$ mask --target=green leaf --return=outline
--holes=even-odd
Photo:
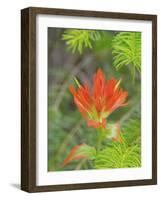
[[[140,167],[141,165],[140,149],[139,145],[131,146],[131,147],[126,145],[126,143],[118,143],[113,142],[112,145],[108,146],[104,149],[101,151],[97,153],[94,165],[96,169],[100,169],[115,168],[125,168],[136,167]]]
[[[138,112],[134,112],[136,113],[133,113],[132,117],[123,125],[122,130],[122,134],[126,143],[129,145],[133,145],[138,144],[140,145],[141,135],[141,121],[140,114]]]
[[[99,52],[106,52],[106,56],[108,52],[111,51],[112,43],[113,36],[113,32],[107,31],[103,31],[102,30],[100,39],[95,41],[93,45],[93,48],[94,52],[98,53]]]
[[[78,145],[72,148],[68,155],[65,159],[63,163],[63,167],[64,166],[71,162],[71,161],[80,159],[85,158],[92,160],[94,159],[96,155],[96,151],[94,147],[89,146],[85,144],[80,144],[82,145]]]
[[[112,54],[114,55],[114,59],[113,63],[116,69],[119,70],[123,67],[129,67],[133,80],[134,80],[136,75],[136,71],[141,72],[141,33],[139,32],[119,32],[114,38],[112,44]]]
[[[79,52],[81,55],[83,51],[86,48],[92,49],[93,44],[92,46],[93,41],[96,41],[100,39],[101,37],[101,35],[99,31],[91,30],[86,30],[72,29],[68,29],[63,33],[62,38],[64,40],[65,40],[68,47],[72,52],[73,53]]]
[[[141,136],[141,121],[139,112],[137,111],[138,112],[134,112],[130,119],[129,119],[122,125],[121,129],[121,133],[122,143],[117,142],[107,143],[104,149],[98,152],[96,156],[94,165],[96,166],[94,167],[98,169],[115,168],[138,167],[142,166],[141,165],[141,140],[140,142]]]

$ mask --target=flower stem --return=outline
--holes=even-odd
[[[96,144],[97,151],[99,151],[101,147],[103,136],[103,127],[102,129],[101,127],[97,129],[98,136],[97,139],[97,146]]]

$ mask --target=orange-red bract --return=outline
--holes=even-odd
[[[106,128],[106,118],[114,111],[120,107],[127,105],[126,100],[128,95],[128,91],[123,91],[120,87],[120,81],[118,81],[114,78],[109,79],[111,80],[106,80],[104,74],[101,69],[98,69],[96,73],[94,74],[93,79],[93,87],[91,91],[90,90],[88,85],[87,84],[83,85],[79,85],[78,89],[76,91],[75,88],[71,85],[70,84],[69,89],[72,94],[74,98],[74,101],[79,111],[82,115],[83,117],[86,121],[88,126],[90,127],[99,128],[99,127]]]
[[[77,154],[77,151],[83,146],[85,145],[83,144],[79,144],[81,145],[77,145],[73,147],[68,155],[63,162],[62,167],[66,166],[67,164],[73,160],[82,159],[80,158],[85,158],[88,156],[81,154]]]
[[[106,129],[112,133],[109,135],[108,134],[108,138],[113,140],[113,141],[122,143],[123,141],[121,134],[120,125],[118,122],[114,124],[107,124],[107,125]]]

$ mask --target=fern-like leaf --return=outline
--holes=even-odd
[[[113,63],[117,70],[121,69],[122,67],[129,66],[133,79],[135,78],[136,70],[139,72],[141,72],[141,33],[139,32],[120,32],[122,33],[118,33],[114,38],[112,44],[112,53],[114,56],[114,61]]]
[[[126,168],[135,167],[139,167],[141,166],[140,153],[140,147],[137,145],[132,146],[130,147],[125,143],[113,143],[112,145],[107,147],[103,150],[99,152],[98,153],[95,160],[95,168],[98,169],[117,168]]]
[[[109,143],[104,149],[98,152],[97,153],[94,165],[96,166],[94,167],[98,169],[115,168],[121,168],[140,167],[141,165],[141,150],[140,133],[141,125],[140,116],[139,112],[135,112],[129,120],[123,125],[122,130],[121,136],[123,141],[122,143],[116,142],[112,142],[112,144]]]
[[[99,31],[91,30],[86,30],[72,29],[67,29],[64,33],[63,32],[62,39],[65,40],[68,47],[72,52],[72,53],[79,52],[81,55],[85,48],[87,48],[91,49],[92,47],[92,42],[100,39],[101,36]]]
[[[126,122],[122,128],[122,134],[127,144],[131,146],[132,145],[139,144],[140,146],[141,134],[141,120],[140,116],[138,112],[134,112],[132,116],[133,117],[128,120],[128,122],[127,124]]]

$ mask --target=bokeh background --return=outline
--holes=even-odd
[[[87,44],[83,41],[86,36],[92,35],[89,31],[88,34],[81,38],[79,32],[74,35],[70,31],[70,29],[54,28],[48,28],[48,171],[72,170],[91,169],[92,167],[91,163],[84,160],[71,162],[71,163],[63,168],[61,166],[64,159],[75,145],[83,143],[94,146],[96,142],[96,130],[92,128],[88,128],[77,109],[73,101],[73,97],[70,93],[68,88],[70,84],[74,84],[73,77],[77,77],[81,83],[85,83],[92,84],[92,77],[98,68],[101,68],[105,74],[107,79],[114,77],[118,79],[122,78],[121,87],[128,91],[128,106],[119,109],[112,113],[108,120],[108,121],[113,122],[119,121],[121,125],[122,131],[128,133],[127,137],[131,141],[130,146],[136,140],[140,147],[140,122],[141,116],[140,112],[141,108],[140,106],[141,98],[141,65],[137,52],[141,53],[140,49],[138,50],[137,42],[141,44],[140,40],[138,41],[138,35],[133,39],[136,39],[129,44],[125,33],[124,42],[120,43],[120,38],[115,38],[122,32],[110,31],[97,31],[96,36],[95,33],[91,37],[87,37]],[[115,55],[118,52],[126,52],[124,62],[120,59],[121,64],[115,60]],[[75,37],[79,38],[70,43],[70,39]],[[131,52],[131,55],[126,59],[131,59],[129,63],[125,60]]]

